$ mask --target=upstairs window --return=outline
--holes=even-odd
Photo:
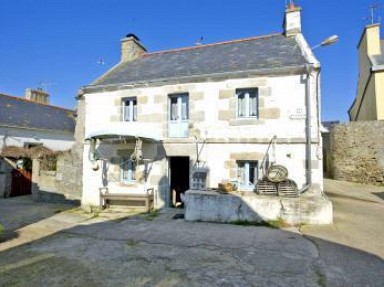
[[[135,98],[125,98],[127,99],[123,99],[123,121],[128,122],[137,121],[137,99]]]
[[[120,166],[121,170],[121,181],[124,182],[131,182],[135,181],[135,177],[136,165],[135,161],[134,161],[130,158],[123,158],[122,157]]]
[[[258,118],[258,89],[256,88],[248,88],[244,89],[237,89],[236,92],[238,107],[237,111],[238,117],[239,118]]]
[[[237,162],[238,170],[238,174],[239,186],[240,190],[254,190],[256,181],[258,180],[258,162],[256,161],[239,161]]]
[[[181,120],[182,121],[184,120],[188,120],[189,116],[188,114],[189,112],[188,94],[179,94],[181,95],[176,95],[170,96],[170,120],[173,121]]]

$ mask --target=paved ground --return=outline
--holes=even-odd
[[[171,219],[179,210],[170,210],[149,216],[113,212],[89,215],[65,205],[34,203],[28,197],[0,200],[0,219],[7,231],[0,240],[0,286],[384,286],[384,226],[382,222],[384,211],[384,189],[333,181],[326,181],[326,190],[334,204],[335,214],[335,224],[330,226],[307,226],[280,230],[266,227],[240,226],[222,224],[185,222],[181,219]]]

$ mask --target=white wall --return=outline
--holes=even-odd
[[[119,113],[121,98],[134,96],[138,97],[138,108],[140,116],[149,116],[146,124],[150,126],[152,131],[159,131],[165,138],[163,144],[168,146],[171,151],[173,146],[181,152],[171,155],[188,156],[193,160],[195,156],[194,148],[182,148],[183,144],[188,145],[196,143],[191,131],[195,129],[200,131],[200,139],[207,142],[202,154],[202,159],[210,169],[209,186],[214,187],[223,179],[227,179],[231,176],[229,170],[224,168],[225,163],[229,158],[231,153],[250,152],[264,154],[267,148],[269,140],[276,135],[279,142],[275,149],[276,162],[285,165],[289,170],[291,179],[295,180],[300,188],[306,184],[305,169],[305,147],[306,75],[292,75],[276,77],[260,77],[202,83],[169,85],[157,87],[134,88],[112,92],[85,94],[85,133],[102,128],[107,129],[119,124],[122,129],[129,129],[134,125],[144,124],[142,122],[132,123],[123,123],[112,120],[115,115]],[[247,87],[258,87],[264,108],[279,110],[279,116],[256,120],[251,124],[240,123],[241,119],[235,119],[235,123],[228,120],[220,119],[219,113],[233,108],[233,98],[226,99],[220,98],[220,91]],[[191,98],[198,93],[203,94],[190,104],[190,114],[192,119],[192,113],[204,112],[204,121],[190,121],[190,137],[186,139],[167,139],[167,108],[168,94],[188,92]],[[322,188],[322,161],[318,154],[321,150],[321,138],[319,137],[316,86],[315,81],[311,79],[311,105],[312,159],[314,163],[312,169],[313,182]],[[98,190],[101,186],[101,173],[91,171],[91,165],[88,159],[88,146],[84,150],[84,179],[83,204],[98,204]],[[166,169],[159,164],[162,175],[166,177]],[[151,122],[150,115],[160,118]],[[303,111],[301,115],[297,110]]]
[[[67,150],[71,148],[74,142],[74,138],[73,134],[69,133],[61,133],[53,131],[48,131],[16,128],[0,127],[0,149],[4,145],[10,146],[14,146],[23,147],[25,143],[42,144],[50,149],[55,151],[60,150]]]

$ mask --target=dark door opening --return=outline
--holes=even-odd
[[[189,189],[189,157],[172,157],[169,159],[170,179],[170,196],[171,200],[170,205],[174,207],[182,206],[181,194],[185,194],[185,191]]]

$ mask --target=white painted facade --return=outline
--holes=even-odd
[[[134,140],[114,142],[97,141],[96,149],[104,160],[97,161],[100,168],[96,171],[92,169],[94,164],[89,159],[89,141],[85,142],[84,154],[83,191],[82,205],[99,205],[99,189],[104,186],[108,186],[111,192],[144,192],[146,187],[154,187],[156,194],[156,207],[170,206],[170,175],[169,158],[177,156],[188,156],[190,161],[189,173],[191,179],[197,168],[197,150],[201,151],[198,164],[208,169],[207,188],[217,188],[218,183],[224,180],[235,180],[237,168],[235,165],[238,160],[262,161],[272,137],[276,136],[277,140],[270,150],[270,160],[287,167],[289,171],[289,178],[294,180],[301,189],[307,182],[305,163],[306,159],[306,112],[307,74],[298,75],[250,77],[241,79],[232,79],[210,82],[153,86],[128,87],[117,91],[87,94],[83,95],[85,102],[85,135],[101,128],[115,130],[117,126],[122,130],[139,129],[154,131],[162,136],[164,140],[154,143],[144,141],[143,155],[151,167],[147,182],[120,183],[118,168],[110,163],[112,158],[117,156],[118,149],[134,150]],[[321,139],[319,135],[319,115],[318,90],[316,86],[316,71],[310,75],[311,127],[312,192],[322,193],[322,178]],[[189,136],[185,138],[168,138],[169,96],[176,93],[187,93],[189,97]],[[236,97],[235,90],[240,88],[257,88],[259,92],[259,105],[260,115],[258,119],[245,119],[235,117],[225,119],[225,111],[230,111],[236,108]],[[128,97],[137,97],[138,122],[123,122],[121,115],[121,101]],[[252,158],[245,158],[248,153]],[[137,168],[144,169],[143,164]]]
[[[64,150],[69,150],[74,143],[74,137],[73,133],[68,132],[64,131],[50,131],[35,129],[24,128],[10,127],[0,127],[0,149],[4,146],[11,146],[24,147],[28,144],[39,145],[41,144],[50,149],[55,151]]]

